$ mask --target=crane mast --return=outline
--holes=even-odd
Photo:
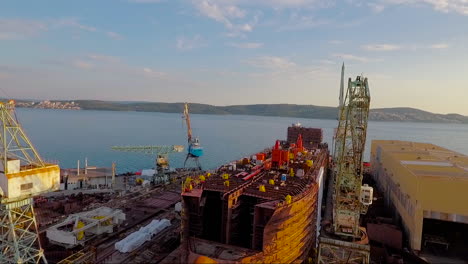
[[[367,78],[358,75],[355,81],[348,79],[348,88],[344,99],[344,103],[340,108],[339,119],[339,123],[336,135],[335,155],[334,157],[335,165],[334,169],[335,179],[335,200],[333,206],[333,221],[335,234],[357,237],[359,236],[359,224],[360,214],[367,212],[367,205],[361,202],[361,194],[362,176],[363,167],[362,162],[366,137],[369,111],[370,97]]]
[[[60,169],[58,165],[51,164],[43,160],[31,142],[17,119],[14,99],[7,102],[0,102],[0,263],[14,264],[19,263],[47,263],[42,247],[33,206],[33,197],[39,194],[58,190],[60,186]]]
[[[188,103],[184,104],[183,118],[185,119],[187,128],[188,151],[186,158],[184,162],[184,167],[186,167],[187,163],[188,159],[189,160],[193,161],[194,164],[197,169],[201,170],[201,166],[199,160],[199,156],[200,158],[203,154],[203,149],[200,145],[199,140],[197,137],[193,138],[192,136],[192,132],[190,119]]]
[[[360,214],[366,214],[368,206],[372,203],[372,188],[366,185],[362,186],[363,172],[363,158],[368,121],[370,102],[370,95],[368,83],[368,79],[358,75],[354,81],[349,78],[347,88],[344,92],[344,65],[343,63],[340,85],[338,127],[336,131],[332,172],[333,180],[328,189],[332,194],[327,205],[332,207],[331,219],[331,226],[326,227],[320,238],[320,242],[318,258],[318,263],[369,263],[370,250],[367,239],[366,229],[360,226]]]
[[[187,131],[188,143],[190,144],[192,141],[192,132],[190,120],[188,104],[186,102],[184,105],[184,109],[183,113],[185,121],[186,121]]]

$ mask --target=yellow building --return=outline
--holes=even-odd
[[[431,144],[389,140],[372,140],[371,154],[372,174],[388,203],[393,205],[401,219],[409,240],[411,248],[418,251],[424,247],[424,242],[444,244],[448,247],[450,243],[444,236],[449,233],[445,228],[452,230],[467,230],[468,218],[468,156]],[[429,230],[429,226],[434,226],[434,222],[442,228],[433,228]],[[434,231],[438,235],[433,237]]]

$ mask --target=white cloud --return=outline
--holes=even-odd
[[[241,31],[247,32],[251,32],[253,30],[253,26],[249,24],[242,24],[244,25],[239,25],[238,29]]]
[[[316,27],[330,22],[322,19],[316,19],[315,17],[307,15],[300,15],[299,7],[308,9],[328,7],[334,5],[334,1],[322,0],[191,0],[198,13],[223,24],[229,32],[225,35],[229,37],[245,37],[245,33],[252,32],[258,23],[259,19],[263,14],[259,9],[268,8],[280,13],[282,9],[289,9],[294,10],[288,21],[283,20],[270,22],[276,29],[280,31],[301,30]]]
[[[229,14],[232,18],[232,12],[230,15],[227,7],[221,6],[212,1],[208,0],[194,0],[194,2],[193,2],[195,6],[201,14],[222,23],[227,27],[231,27],[232,23],[229,21],[228,16]]]
[[[245,17],[246,13],[246,11],[241,9],[236,6],[232,5],[231,5],[224,7],[224,12],[227,17],[234,18],[241,18]]]
[[[118,39],[123,39],[123,36],[115,32],[109,31],[105,33],[107,34],[106,35],[111,38],[113,39],[120,40]]]
[[[371,8],[374,13],[381,13],[385,8],[386,7],[382,4],[376,3],[368,3],[367,5]]]
[[[165,77],[168,75],[167,73],[159,71],[157,71],[153,69],[146,67],[143,68],[143,74],[144,72],[145,76],[152,77],[160,78]]]
[[[464,15],[468,15],[468,0],[381,0],[380,3],[384,5],[385,4],[406,4],[410,5],[419,4],[424,4],[432,6],[434,10],[440,11],[445,13],[452,12],[458,13]]]
[[[83,24],[79,22],[77,18],[64,18],[60,19],[55,19],[50,21],[49,24],[51,28],[55,28],[70,27],[79,29],[85,31],[91,32],[95,32],[99,31],[95,27]]]
[[[243,36],[244,32],[249,32],[253,31],[254,26],[258,20],[258,16],[253,16],[253,21],[249,22],[232,22],[235,20],[237,21],[246,17],[247,11],[242,9],[228,1],[204,0],[192,0],[192,2],[200,14],[221,23],[231,32],[226,35],[232,37]]]
[[[445,43],[437,43],[439,44],[434,44],[430,46],[429,47],[429,48],[434,49],[445,49],[449,47],[449,45]]]
[[[276,70],[283,70],[291,68],[296,66],[296,63],[293,62],[286,58],[281,57],[269,56],[261,56],[263,57],[258,57],[245,61],[249,64],[255,67]]]
[[[233,47],[245,49],[255,49],[259,48],[263,46],[263,43],[250,42],[247,42],[243,43],[229,43],[226,45]]]
[[[367,62],[372,61],[372,60],[366,57],[359,56],[351,54],[333,54],[333,57],[339,58],[343,60],[357,61],[360,62]]]
[[[370,51],[389,51],[400,50],[402,47],[398,45],[390,44],[368,44],[370,45],[365,45],[361,47],[363,48]]]
[[[199,48],[205,46],[205,42],[204,40],[201,36],[197,34],[192,37],[188,37],[182,36],[178,37],[177,40],[176,45],[177,49],[185,51],[187,50],[191,50],[197,48]]]
[[[94,65],[92,63],[82,60],[76,60],[72,62],[72,65],[78,68],[83,69],[89,69],[94,68]]]

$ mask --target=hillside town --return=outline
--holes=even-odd
[[[30,101],[18,102],[15,104],[19,107],[31,108],[50,109],[63,109],[76,110],[80,110],[81,108],[78,104],[73,101],[66,101],[62,102],[58,101],[52,101],[47,100],[38,102]]]

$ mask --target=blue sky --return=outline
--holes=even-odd
[[[257,0],[86,0],[74,1],[58,0],[42,1],[2,0],[0,4],[0,97],[51,99],[87,99],[178,102],[184,101],[222,105],[264,103],[283,103],[337,106],[341,63],[345,62],[347,78],[361,73],[368,77],[372,96],[371,107],[413,107],[440,113],[458,113],[468,115],[468,2],[464,0]]]

